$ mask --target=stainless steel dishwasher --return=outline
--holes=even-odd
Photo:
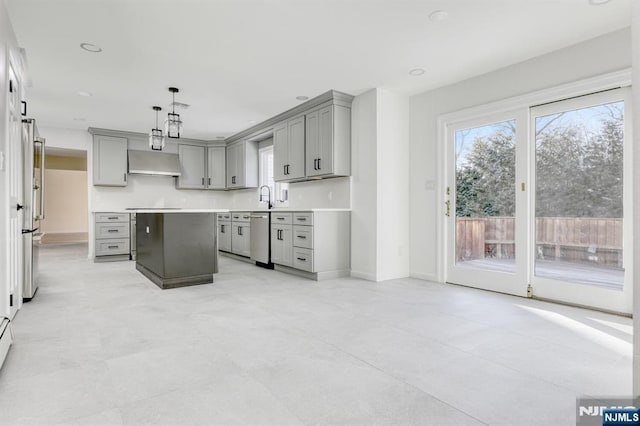
[[[271,212],[252,212],[250,216],[250,227],[251,231],[250,238],[250,259],[255,261],[256,265],[270,269],[274,267],[271,261],[271,246],[270,242],[271,222]]]

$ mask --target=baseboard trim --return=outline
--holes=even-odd
[[[443,283],[437,279],[437,275],[435,274],[428,274],[414,273],[410,273],[410,278],[414,278],[422,280],[434,282],[439,283]]]
[[[0,323],[0,369],[3,364],[13,340],[12,330],[9,319],[3,319]]]
[[[378,281],[376,275],[374,274],[363,272],[351,270],[351,274],[350,272],[351,277],[356,278],[377,282]]]
[[[74,242],[88,242],[88,232],[74,232],[72,233],[44,233],[40,242],[43,244],[69,243]]]

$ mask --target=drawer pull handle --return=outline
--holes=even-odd
[[[300,221],[306,221],[306,218],[302,217],[298,217],[297,220]]]
[[[243,216],[243,219],[248,219],[251,217],[249,216]]]
[[[108,217],[108,220],[118,220],[118,219],[117,215],[116,217]]]
[[[277,220],[285,220],[285,218],[283,217],[277,217]]]
[[[116,229],[110,229],[106,231],[109,233],[115,233],[120,232]]]
[[[308,260],[305,258],[297,257],[297,260],[305,262]]]
[[[120,247],[116,245],[115,245],[111,245],[107,247],[110,249],[116,249]]]
[[[306,239],[306,236],[300,235],[296,236],[301,239]]]

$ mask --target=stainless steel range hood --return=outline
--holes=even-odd
[[[177,154],[157,152],[133,150],[128,150],[128,174],[135,174],[156,175],[167,176],[181,176],[179,158]]]

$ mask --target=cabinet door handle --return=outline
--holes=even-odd
[[[209,176],[208,180],[208,184],[210,187],[211,183],[211,179]]]
[[[283,165],[283,175],[287,175],[287,166],[285,165]]]
[[[203,187],[205,183],[205,179],[203,176],[202,181],[202,182]]]
[[[127,180],[127,175],[128,174],[124,173],[124,181],[126,184]]]
[[[317,160],[317,169],[320,170],[321,170],[321,160],[319,157]]]
[[[239,226],[238,229],[238,235],[240,235],[241,237],[242,233],[242,227]]]
[[[225,233],[224,228],[224,226],[226,225],[222,224],[220,226],[220,231],[221,233]]]
[[[308,260],[305,258],[297,257],[297,260],[305,262]]]

